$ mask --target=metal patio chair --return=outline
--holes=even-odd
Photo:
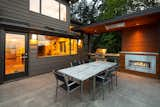
[[[71,62],[70,65],[71,67],[74,66],[80,65],[80,63],[76,60],[75,60]]]
[[[111,87],[112,83],[111,85],[112,81],[110,77],[110,74],[112,69],[108,69],[106,70],[105,71],[101,73],[96,76],[96,82],[101,84],[102,85],[103,97],[103,101],[104,99],[104,93],[105,89],[104,89],[107,84],[109,88],[110,91]]]
[[[118,77],[117,73],[119,70],[119,65],[117,65],[119,64],[115,65],[112,69],[110,76],[112,81],[112,89],[113,87],[114,82],[117,88],[118,82]]]
[[[66,94],[70,97],[70,94],[78,89],[80,89],[80,85],[77,81],[69,80],[69,78],[60,73],[56,72],[58,71],[57,70],[53,71],[53,72],[56,78],[56,100],[54,101],[57,101],[58,93],[58,89],[61,88],[64,90],[65,90]],[[67,100],[67,104],[68,106],[68,102]],[[66,98],[69,99],[71,98]]]

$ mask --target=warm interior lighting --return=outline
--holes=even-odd
[[[32,40],[37,40],[37,34],[32,34]]]
[[[6,75],[22,72],[24,72],[24,67],[25,69],[24,64],[25,63],[24,60],[23,56],[25,53],[25,35],[17,34],[13,34],[7,33],[6,36],[5,51],[5,73]]]
[[[71,39],[71,54],[77,54],[77,39]]]
[[[75,27],[73,26],[69,26],[69,30],[72,31],[72,29]]]
[[[38,56],[42,57],[51,56],[59,56],[70,55],[70,40],[69,38],[65,38],[53,36],[39,35],[38,36]]]
[[[82,48],[83,47],[83,43],[81,39],[79,39],[78,42],[78,48]]]
[[[107,30],[117,28],[121,27],[125,27],[125,22],[121,22],[121,23],[112,24],[110,25],[106,25],[105,28]]]
[[[38,40],[37,39],[37,34],[33,34],[31,35],[30,44],[37,44]]]

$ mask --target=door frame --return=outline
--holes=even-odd
[[[28,76],[28,69],[29,59],[29,50],[28,52],[29,48],[29,34],[27,33],[18,32],[6,31],[4,34],[4,47],[3,52],[4,50],[3,55],[4,53],[3,57],[4,56],[3,66],[4,64],[3,75],[3,81],[11,80],[12,79],[16,79],[16,78]],[[20,34],[25,36],[25,53],[27,53],[27,57],[28,57],[26,60],[25,58],[25,70],[24,68],[25,71],[21,73],[6,75],[5,74],[5,53],[6,39],[6,35],[7,33],[16,34]]]
[[[4,60],[4,55],[5,49],[4,51],[5,48],[4,43],[5,45],[4,41],[5,41],[4,37],[5,39],[5,30],[1,28],[0,31],[0,84],[2,84],[4,80],[4,62],[5,58]]]

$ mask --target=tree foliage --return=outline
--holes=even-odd
[[[92,0],[92,2],[87,2],[87,0],[82,0],[74,4],[71,4],[70,9],[71,7],[71,18],[78,21],[82,22],[84,24],[90,24],[96,22],[96,18],[98,14],[99,9],[98,8],[99,6],[98,5],[100,1],[101,0]]]

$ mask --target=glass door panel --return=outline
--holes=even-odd
[[[6,33],[5,50],[5,75],[8,75],[20,73],[24,73],[25,71],[25,52],[26,54],[25,49],[26,51],[25,46],[25,35],[20,34],[16,34]]]

